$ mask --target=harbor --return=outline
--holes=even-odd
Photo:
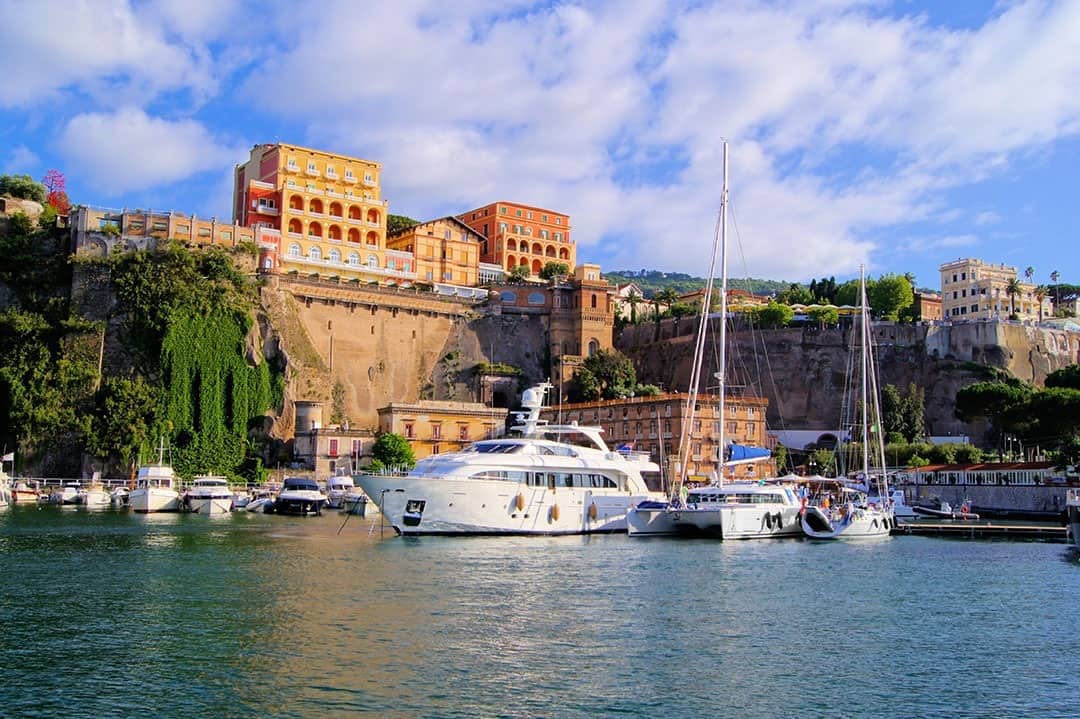
[[[303,518],[238,512],[215,519],[180,513],[84,512],[43,505],[0,512],[0,557],[4,566],[0,660],[5,668],[4,715],[85,717],[147,715],[186,718],[212,716],[568,717],[835,716],[1066,716],[1074,704],[1079,661],[1065,630],[1079,621],[1080,561],[1074,548],[1041,542],[952,542],[920,535],[846,544],[784,539],[746,542],[635,540],[619,535],[552,537],[397,538],[374,517],[343,519],[335,514]],[[867,678],[866,667],[889,667],[876,679]]]

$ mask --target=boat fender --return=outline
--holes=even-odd
[[[598,510],[595,502],[590,504],[588,511],[588,516],[590,520],[596,520],[598,515]]]
[[[559,520],[560,512],[558,504],[553,504],[551,508],[550,515],[550,519],[552,522],[556,522]]]
[[[783,526],[783,518],[781,512],[777,512],[775,516],[775,524],[777,529],[781,529]]]
[[[764,514],[764,522],[766,527],[771,530],[773,525],[772,515],[768,513]]]
[[[523,510],[525,505],[525,498],[523,493],[519,492],[516,496],[515,501],[515,505],[518,511]]]

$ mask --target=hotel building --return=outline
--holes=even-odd
[[[480,258],[482,262],[498,265],[508,271],[517,266],[526,266],[534,277],[538,275],[545,264],[552,261],[567,263],[571,274],[576,266],[576,249],[571,235],[570,216],[545,209],[503,201],[499,201],[458,215],[459,219],[482,236]]]
[[[966,258],[940,265],[942,293],[942,312],[945,320],[972,319],[1006,319],[1015,312],[1019,320],[1040,320],[1054,315],[1050,297],[1037,297],[1037,285],[1024,282],[1018,282],[1019,292],[1013,297],[1009,297],[1008,288],[1010,281],[1017,280],[1017,268],[1001,264],[989,264],[977,259]]]
[[[416,279],[416,273],[411,254],[390,249],[386,245],[388,202],[380,197],[381,163],[287,144],[271,143],[253,146],[248,162],[235,167],[233,213],[236,224],[268,230],[260,233],[260,268],[267,270],[383,282],[393,284]]]
[[[489,407],[481,403],[429,400],[421,400],[414,403],[392,403],[377,410],[379,419],[379,432],[394,432],[408,440],[417,459],[440,453],[455,452],[478,440],[503,436],[508,410],[504,408]]]
[[[421,223],[394,233],[387,238],[387,248],[408,253],[414,256],[417,281],[433,285],[455,286],[470,288],[479,284],[479,255],[482,237],[455,217],[447,217]]]

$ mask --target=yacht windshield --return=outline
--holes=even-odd
[[[465,450],[467,452],[475,452],[487,454],[495,453],[506,454],[519,453],[524,445],[517,443],[479,442],[472,445]]]

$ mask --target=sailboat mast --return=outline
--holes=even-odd
[[[721,257],[721,281],[719,349],[719,369],[717,373],[719,398],[718,471],[718,484],[722,485],[724,481],[726,436],[726,323],[728,302],[727,293],[727,220],[728,196],[728,165],[727,142],[723,143],[723,178],[720,215]]]
[[[869,342],[867,301],[865,285],[865,267],[860,264],[860,298],[861,368],[861,403],[862,425],[862,446],[864,479],[869,487],[869,475],[869,438],[868,415],[868,357],[867,346]]]

